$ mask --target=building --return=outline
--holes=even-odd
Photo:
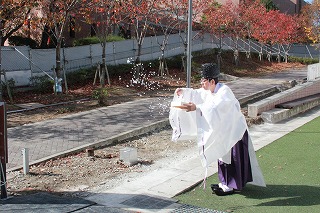
[[[299,14],[303,6],[305,6],[307,3],[305,1],[301,0],[273,0],[273,2],[280,11],[287,14]]]
[[[303,6],[307,4],[304,0],[272,0],[274,4],[279,10],[280,12],[293,15],[294,14],[299,14]],[[245,0],[231,0],[234,4],[238,4],[247,1]],[[229,0],[215,0],[218,2],[222,4],[224,4]]]

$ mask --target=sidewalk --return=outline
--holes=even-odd
[[[29,149],[30,162],[33,163],[74,151],[93,145],[111,143],[164,126],[168,124],[168,107],[172,97],[162,99],[152,98],[106,107],[61,118],[8,129],[9,163],[7,164],[8,170],[22,168],[22,156],[21,151],[24,147]],[[24,203],[22,198],[17,197],[0,202],[0,213],[6,208],[6,212],[15,212],[17,205],[10,205],[10,203],[23,204],[18,212],[35,212],[42,208],[50,208],[51,212],[124,212],[124,210],[132,210],[138,212],[183,212],[192,212],[188,206],[189,211],[175,201],[172,197],[202,180],[204,176],[204,171],[198,158],[197,150],[189,150],[185,155],[191,157],[181,162],[173,162],[165,168],[145,174],[141,178],[131,181],[112,189],[107,190],[101,189],[97,190],[85,199],[69,199],[70,203],[56,202],[60,205],[49,202],[42,203],[38,200],[27,199]],[[271,87],[281,85],[284,81],[301,80],[306,77],[307,69],[302,70],[280,73],[257,79],[242,78],[227,83],[234,92],[237,98],[241,99]],[[255,149],[259,149],[280,137],[320,115],[320,108],[316,108],[302,117],[298,117],[276,124],[266,124],[250,127]],[[216,172],[218,168],[214,164],[209,170],[209,175]],[[41,194],[40,198],[44,199],[47,195]],[[69,211],[65,206],[72,207]],[[38,209],[33,202],[38,203]],[[40,196],[34,196],[35,199]],[[205,212],[214,212],[209,210]]]

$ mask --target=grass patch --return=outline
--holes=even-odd
[[[240,194],[236,194],[229,196],[219,197],[212,193],[210,187],[203,189],[198,186],[183,194],[175,197],[180,203],[187,204],[228,212],[237,212],[241,213],[260,212],[288,212],[292,213],[299,212],[320,212],[320,166],[319,162],[320,144],[320,116],[308,123],[277,140],[265,147],[257,151],[258,160],[264,176],[267,186],[266,188],[254,186],[249,184]],[[217,174],[208,178],[208,185],[218,182]]]

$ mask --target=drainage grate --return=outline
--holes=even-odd
[[[164,209],[169,206],[176,202],[168,200],[167,200],[149,196],[145,195],[137,195],[121,203],[122,204],[127,206],[130,207],[141,209],[146,209],[151,210],[153,209],[157,211],[160,209]]]
[[[220,211],[204,208],[199,207],[190,205],[183,204],[183,205],[176,209],[170,212],[171,213],[222,213],[224,212]]]

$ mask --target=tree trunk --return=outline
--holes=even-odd
[[[234,52],[234,61],[236,66],[239,66],[239,51],[236,49]]]
[[[56,76],[57,78],[61,78],[62,77],[61,73],[62,75],[61,70],[61,53],[60,55],[61,47],[61,39],[59,39],[57,40],[56,53],[56,69],[55,67]]]
[[[186,68],[187,70],[186,66],[187,68],[187,62],[186,57],[184,54],[181,58],[182,62],[182,66],[181,69],[183,72],[187,72]]]
[[[187,73],[187,49],[188,45],[187,42],[182,43],[184,44],[184,55],[182,57],[182,67],[184,72]]]
[[[168,68],[166,62],[166,58],[165,60],[164,53],[165,49],[163,48],[161,48],[161,53],[162,51],[161,57],[159,59],[159,68],[158,75],[160,76],[164,76],[165,74],[169,75]]]
[[[104,87],[105,86],[106,68],[106,42],[105,40],[102,44],[102,64],[100,64],[99,75],[100,79],[100,83],[101,87]],[[109,84],[110,84],[109,80],[108,83]]]
[[[239,66],[239,57],[238,42],[238,37],[237,37],[234,42],[235,46],[234,57],[234,61],[236,66]]]
[[[141,55],[142,45],[139,41],[138,45],[137,54],[135,62],[136,66],[137,65],[141,63],[140,57]]]
[[[263,59],[263,44],[261,44],[260,49],[259,56],[259,60],[262,61]]]
[[[65,89],[65,93],[68,94],[68,86],[66,74],[65,70],[64,68],[63,71],[63,76]],[[65,52],[65,48],[62,48],[63,56],[63,67],[65,68],[66,66]]]
[[[249,38],[248,40],[248,52],[247,50],[246,55],[247,59],[251,58],[251,42]]]
[[[281,53],[280,45],[278,43],[278,47],[277,60],[279,64],[281,61],[281,57],[280,53]]]
[[[158,74],[159,76],[163,76],[167,74],[168,76],[169,74],[169,73],[167,65],[166,60],[163,54],[162,55],[159,60],[159,70]]]
[[[140,74],[142,70],[142,66],[140,57],[141,55],[142,44],[139,41],[138,45],[137,54],[134,66],[134,71],[133,76],[135,79],[135,80],[139,79]]]
[[[62,41],[61,38],[59,38],[57,39],[56,52],[56,62],[55,75],[54,90],[55,94],[63,93],[62,92],[62,86],[61,84],[62,80],[61,63],[61,55],[60,53],[61,49],[61,45]]]

